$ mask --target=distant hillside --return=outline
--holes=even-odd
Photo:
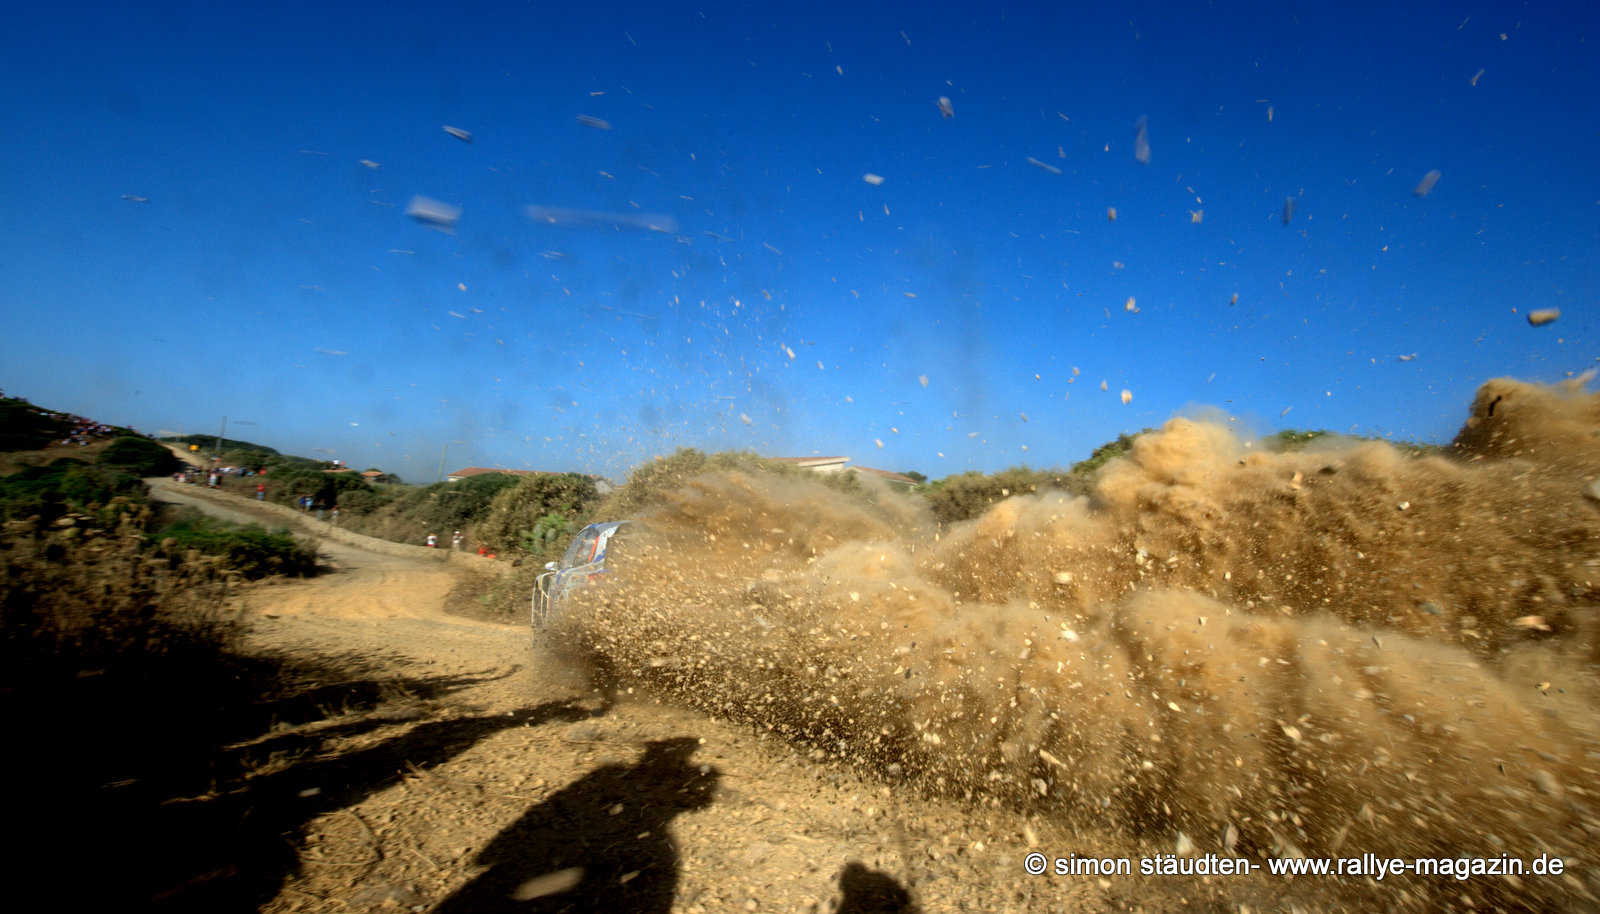
[[[284,454],[271,447],[238,439],[222,438],[220,456],[217,451],[219,440],[216,435],[188,434],[160,438],[163,443],[184,448],[192,446],[197,449],[196,454],[207,461],[217,455],[217,466],[248,468],[253,470],[270,471],[276,470],[280,477],[285,472],[318,473],[334,467],[331,461]]]
[[[148,441],[131,430],[85,417],[37,406],[21,398],[0,397],[0,476],[6,476],[26,469],[45,466],[64,458],[95,463],[104,462],[104,453],[120,440]],[[137,453],[137,445],[122,444],[111,456],[120,465]],[[135,462],[145,460],[149,455],[139,455]]]
[[[159,440],[167,443],[198,446],[203,452],[211,453],[218,447],[218,437],[213,435],[188,434],[164,437]],[[265,455],[280,456],[280,452],[270,447],[236,439],[221,438],[221,447],[225,450],[238,450],[250,452],[258,452]]]
[[[36,406],[24,399],[0,397],[0,451],[36,450],[77,438],[86,443],[135,433],[128,429],[99,422],[88,418]]]

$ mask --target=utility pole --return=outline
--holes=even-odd
[[[455,440],[444,445],[441,450],[441,458],[436,482],[442,482],[444,479],[444,471],[447,451],[451,444],[459,445],[469,443],[465,440]]]
[[[214,461],[220,461],[221,448],[227,422],[227,417],[223,415],[217,440],[214,457]]]

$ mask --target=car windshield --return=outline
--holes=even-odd
[[[588,563],[593,560],[597,549],[600,532],[599,528],[591,526],[583,530],[572,542],[564,555],[561,563],[563,568],[577,567]]]

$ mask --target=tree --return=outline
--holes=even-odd
[[[577,529],[599,497],[593,477],[570,474],[538,474],[521,477],[514,486],[497,493],[475,532],[480,539],[502,551],[514,550],[537,555],[545,554],[564,543],[566,536]]]

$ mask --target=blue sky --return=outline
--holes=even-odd
[[[549,4],[63,4],[15,10],[0,44],[0,210],[0,385],[8,394],[147,430],[214,433],[227,415],[230,435],[430,482],[445,463],[596,472],[619,478],[642,459],[680,447],[749,448],[768,455],[846,454],[859,464],[930,474],[1072,463],[1109,438],[1216,405],[1256,432],[1312,427],[1435,441],[1452,436],[1478,383],[1497,375],[1555,381],[1600,357],[1600,14],[1581,4],[1028,5],[1010,10],[985,4],[589,4],[553,13]],[[454,235],[430,229],[404,214],[414,194],[462,208]],[[552,223],[527,218],[529,205],[596,214]],[[1149,164],[1134,159],[1135,124],[1148,121]],[[1530,328],[1526,311],[1552,306],[1561,320]],[[673,232],[637,228],[640,217],[673,219]],[[1433,169],[1442,175],[1427,197],[1411,191]]]

